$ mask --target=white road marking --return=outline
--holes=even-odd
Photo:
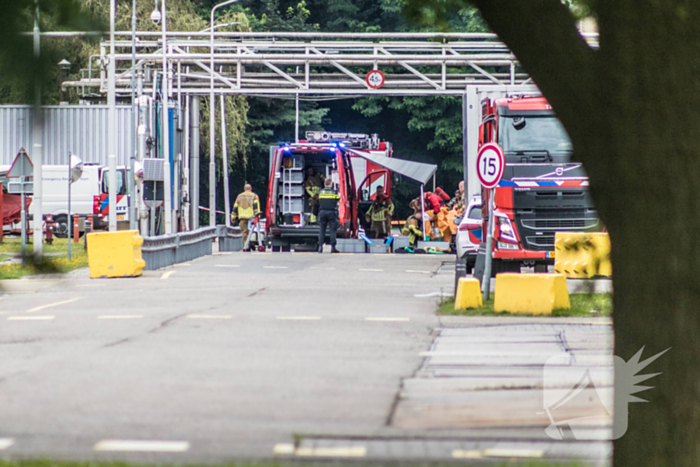
[[[237,265],[233,265],[217,264],[219,265],[215,265],[215,267],[230,268],[238,268],[241,266]]]
[[[218,253],[213,253],[213,256],[223,256],[230,255],[233,253],[231,252],[216,252]]]
[[[288,443],[279,443],[274,446],[273,450],[273,454],[278,455],[289,455],[294,454],[295,450],[295,448],[294,444]]]
[[[452,450],[452,458],[465,459],[476,459],[482,457],[481,451],[475,450]]]
[[[313,316],[278,316],[277,319],[280,320],[321,320],[321,317]]]
[[[440,292],[431,292],[433,293],[419,294],[414,294],[414,297],[419,298],[437,297],[444,296],[452,296],[452,294]]]
[[[14,439],[10,438],[0,438],[0,450],[4,450],[10,447],[14,444]]]
[[[293,252],[292,255],[312,255],[315,253],[309,252]]]
[[[172,265],[175,267],[180,267],[182,266],[187,267],[191,266],[191,263],[180,263]]]
[[[177,272],[178,271],[170,271],[166,272],[162,275],[161,279],[167,279],[173,274]]]
[[[406,270],[407,273],[416,273],[427,274],[431,274],[431,271],[413,270]]]
[[[483,456],[488,457],[509,457],[532,458],[538,458],[543,457],[544,451],[540,450],[514,449],[487,449],[483,451]]]
[[[367,451],[365,446],[348,446],[346,447],[329,447],[307,448],[298,448],[294,451],[297,456],[308,457],[366,457]]]
[[[359,269],[359,271],[372,272],[383,272],[383,269]]]
[[[54,307],[74,302],[81,299],[83,297],[78,297],[76,298],[75,298],[59,302],[49,304],[35,307],[30,309],[25,312],[30,313],[38,311],[52,307]]]
[[[94,445],[94,451],[110,451],[133,452],[184,452],[189,450],[190,444],[186,441],[161,441],[155,440],[151,441],[141,440],[103,440]]]
[[[406,322],[410,321],[410,318],[400,317],[396,318],[390,317],[368,317],[364,319],[367,321],[374,321],[395,322]]]
[[[11,316],[7,318],[9,319],[7,320],[24,320],[39,321],[52,320],[56,317],[54,316]]]
[[[143,316],[141,315],[102,315],[97,317],[97,319],[103,319],[107,320],[114,319],[136,319],[143,318]]]
[[[203,314],[191,314],[186,317],[192,319],[231,319],[233,315],[225,315]]]
[[[106,282],[100,282],[102,283],[90,284],[77,284],[76,287],[100,287],[106,284]]]
[[[288,267],[282,266],[263,266],[263,268],[268,269],[288,269]]]

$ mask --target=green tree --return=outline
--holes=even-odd
[[[664,373],[654,380],[655,388],[640,395],[650,403],[630,406],[628,433],[614,443],[614,465],[640,467],[670,465],[681,467],[700,466],[700,387],[698,383],[700,348],[695,332],[700,331],[700,281],[700,247],[696,237],[700,226],[698,194],[700,138],[696,123],[700,118],[700,83],[697,72],[697,50],[700,43],[700,3],[687,1],[641,2],[618,0],[579,2],[597,17],[600,33],[598,50],[590,47],[578,32],[575,15],[561,0],[473,0],[490,26],[511,49],[550,102],[572,139],[576,158],[584,164],[589,175],[593,199],[611,235],[614,276],[614,298],[615,354],[627,360],[645,345],[650,354],[672,347],[672,351],[654,363],[654,370]],[[413,18],[446,25],[452,8],[464,6],[463,0],[411,1],[409,11]]]

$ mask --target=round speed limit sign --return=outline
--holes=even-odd
[[[505,158],[502,150],[498,144],[492,143],[488,143],[480,148],[477,158],[477,174],[483,187],[488,189],[493,188],[499,184],[503,175],[505,164]]]
[[[384,76],[382,72],[378,70],[372,70],[367,74],[366,79],[367,84],[373,89],[377,89],[384,85]]]

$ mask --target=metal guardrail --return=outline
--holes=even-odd
[[[203,256],[212,254],[212,247],[214,239],[218,237],[219,241],[219,251],[240,251],[242,247],[242,235],[240,229],[222,226],[200,228],[194,231],[154,237],[146,237],[141,248],[143,258],[146,263],[145,270],[154,270],[195,259]]]
[[[217,235],[219,238],[219,252],[230,252],[241,251],[243,247],[242,233],[240,227],[227,227],[223,225],[217,227]]]

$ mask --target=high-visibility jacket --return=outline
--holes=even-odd
[[[420,225],[420,223],[416,217],[412,214],[406,221],[403,228],[401,233],[406,236],[409,235],[415,235],[422,236],[422,231]]]
[[[335,189],[329,188],[323,188],[319,193],[319,209],[324,210],[333,211],[337,209],[338,202],[340,198],[339,193]]]
[[[243,193],[239,194],[234,203],[234,216],[240,219],[251,219],[260,213],[260,204],[258,195],[250,191],[244,191]]]
[[[324,183],[324,177],[320,174],[316,174],[307,178],[304,182],[304,186],[306,191],[312,198],[316,196],[320,191]]]
[[[394,205],[391,198],[385,196],[380,199],[374,201],[371,206],[369,210],[367,211],[366,216],[369,216],[373,222],[381,222],[385,221],[387,217],[393,216],[394,210]]]

